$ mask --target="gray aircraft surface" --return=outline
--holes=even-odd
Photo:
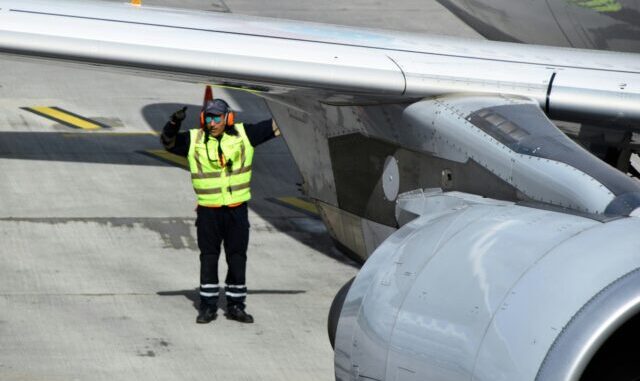
[[[584,48],[631,52],[640,52],[640,5],[636,0],[551,0],[526,2],[505,0],[439,0],[440,3],[486,37],[492,40]]]
[[[632,138],[640,122],[640,54],[472,40],[151,7],[82,1],[0,1],[0,50],[4,55],[49,60],[200,83],[211,83],[249,90],[265,99],[303,176],[305,193],[316,203],[335,241],[366,262],[358,276],[338,293],[330,314],[330,331],[335,350],[335,372],[337,380],[635,380],[640,378],[637,343],[640,320],[640,182],[626,174],[635,147]],[[594,1],[547,2],[537,1],[470,1],[450,1],[448,5],[506,33],[505,23],[522,28],[521,41],[534,34],[515,16],[529,6],[543,6],[558,19],[559,9],[614,19],[634,10],[614,1],[599,1],[611,8],[597,8]],[[617,170],[566,136],[550,119],[586,125],[588,131],[605,131],[592,145],[611,148],[615,155],[603,155]],[[628,40],[638,21],[623,21],[616,23]],[[618,49],[610,27],[605,40],[608,48]],[[521,13],[523,17],[545,20],[544,13]],[[569,44],[602,48],[603,44],[582,45],[567,37]],[[576,17],[573,21],[585,27],[588,19]],[[559,20],[563,36],[572,35]]]

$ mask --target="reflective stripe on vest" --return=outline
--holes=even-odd
[[[192,173],[191,175],[192,179],[201,179],[214,178],[221,177],[222,174],[219,172],[214,172],[212,173]],[[251,171],[251,166],[249,166],[239,169],[240,170],[231,171],[230,174],[233,175],[239,174],[246,173]]]
[[[238,135],[223,134],[220,140],[210,136],[205,145],[205,132],[200,129],[194,129],[190,131],[190,143],[188,155],[188,159],[193,186],[198,199],[198,204],[204,206],[220,206],[237,204],[248,201],[251,197],[250,192],[250,184],[253,155],[254,151],[247,137],[242,123],[235,124]],[[223,156],[222,161],[218,154],[219,144]]]

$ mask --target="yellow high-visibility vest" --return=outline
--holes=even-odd
[[[190,144],[187,158],[189,163],[193,187],[197,196],[199,205],[213,207],[233,205],[248,201],[251,197],[250,188],[251,173],[254,150],[247,136],[242,122],[234,125],[239,135],[223,134],[220,140],[210,136],[205,145],[205,132],[201,129],[190,129]],[[222,152],[222,157],[219,156],[219,144]]]

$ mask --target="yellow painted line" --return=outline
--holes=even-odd
[[[618,12],[623,8],[619,2],[615,0],[570,0],[570,2],[578,6],[596,11],[605,13]]]
[[[142,136],[146,135],[157,136],[161,135],[157,132],[153,131],[147,131],[143,132],[101,132],[100,135],[115,136]]]
[[[178,155],[173,154],[162,149],[157,150],[146,150],[145,152],[155,157],[168,161],[181,167],[187,169],[189,168],[188,162],[186,158]]]
[[[279,197],[278,200],[284,203],[316,215],[319,215],[319,211],[314,204],[299,197]]]
[[[102,128],[106,128],[110,127],[103,124],[62,109],[57,107],[51,107],[37,106],[35,107],[24,107],[23,109],[30,112],[73,128],[80,128],[86,130],[98,130]]]
[[[159,136],[160,134],[154,131],[148,131],[144,132],[102,132],[95,134],[89,134],[92,136],[101,135],[113,137],[114,136],[118,137],[119,136],[144,136],[148,135],[153,136]],[[78,138],[87,137],[88,134],[79,132],[66,132],[61,135],[66,138]]]

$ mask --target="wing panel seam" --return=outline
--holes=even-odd
[[[550,116],[550,97],[552,89],[553,84],[557,73],[554,71],[551,76],[548,86],[546,95],[545,110],[546,114]]]
[[[404,86],[401,94],[402,96],[406,94],[407,86],[407,78],[405,73],[403,69],[391,56],[387,55],[387,58],[391,61],[397,66],[400,71],[401,75],[402,74]]]

